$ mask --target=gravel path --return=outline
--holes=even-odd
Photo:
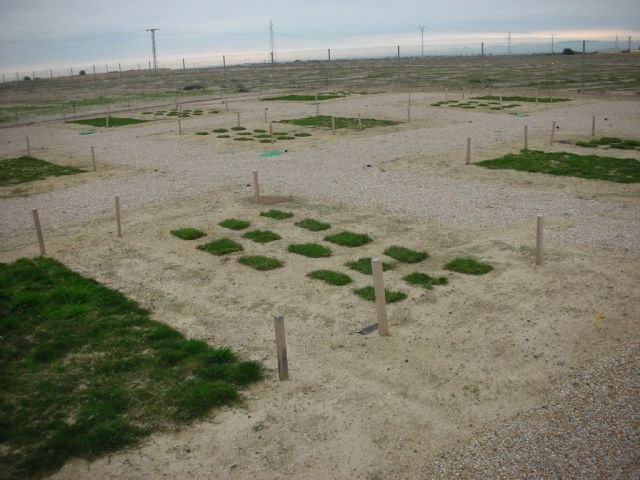
[[[571,382],[560,387],[556,397],[544,408],[502,425],[494,431],[485,434],[465,449],[437,461],[433,467],[439,478],[546,479],[574,478],[578,479],[640,479],[640,344],[629,344],[624,353],[599,364]]]

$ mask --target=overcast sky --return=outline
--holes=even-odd
[[[0,0],[0,71],[11,72],[21,69],[83,66],[108,62],[147,62],[150,57],[150,35],[145,28],[159,28],[156,34],[159,65],[183,57],[192,59],[244,52],[269,52],[269,19],[274,25],[276,50],[284,52],[297,49],[392,46],[398,44],[420,45],[419,24],[425,24],[425,50],[435,46],[476,44],[481,41],[506,43],[506,32],[512,32],[514,42],[547,38],[553,32],[559,40],[565,38],[594,40],[611,39],[618,33],[626,43],[626,35],[640,35],[640,0],[528,0],[448,0],[444,1],[392,0],[240,0],[226,1],[204,0]]]

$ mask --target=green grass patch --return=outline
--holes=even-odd
[[[209,132],[203,131],[198,131],[200,132],[196,132],[195,135],[199,135],[203,136],[205,135],[209,135]]]
[[[375,301],[375,292],[373,286],[367,286],[362,288],[353,290],[353,294],[354,293],[361,298],[368,301]],[[406,299],[407,295],[403,292],[399,291],[392,291],[385,288],[385,303],[392,303],[400,301]]]
[[[258,139],[269,139],[271,135],[267,134],[259,133],[261,134],[255,134],[254,137]]]
[[[536,97],[522,96],[502,96],[502,102],[536,102]],[[571,101],[571,98],[553,97],[538,97],[538,103],[554,103]],[[496,101],[500,101],[500,96],[490,95],[474,97],[472,98],[476,100]]]
[[[220,134],[222,135],[217,135],[217,138],[231,138],[230,135],[224,134]]]
[[[228,133],[229,131],[228,129],[224,128],[217,128],[212,130],[213,133]]]
[[[250,136],[254,134],[252,132],[248,132],[244,131],[245,132],[240,132],[236,134],[239,136]]]
[[[231,127],[230,130],[237,131],[242,131],[246,130],[246,127],[238,126],[234,126],[236,127]]]
[[[517,154],[509,154],[496,159],[477,162],[474,164],[491,169],[511,169],[535,173],[543,173],[561,176],[568,176],[611,181],[621,183],[635,183],[640,182],[640,161],[633,159],[623,159],[592,155],[586,156],[563,152],[545,152],[533,150],[523,150]]]
[[[266,133],[267,131],[263,129],[254,129],[253,132],[256,133]]]
[[[194,228],[180,228],[182,229],[171,230],[171,234],[176,237],[183,240],[192,240],[200,238],[206,235],[206,233],[198,229]]]
[[[312,134],[305,132],[298,132],[293,134],[295,135],[293,136],[298,137],[308,137],[312,136]]]
[[[345,266],[351,269],[367,275],[371,275],[372,273],[371,257],[364,257],[354,261],[352,261],[345,263]],[[383,271],[393,270],[393,265],[385,262],[381,263]]]
[[[299,126],[332,128],[331,116],[326,116],[321,115],[295,119],[280,120],[280,123],[285,123]],[[334,117],[336,129],[358,129],[358,119],[354,117]],[[365,118],[361,119],[362,128],[370,128],[380,126],[390,126],[399,124],[399,122],[388,120]]]
[[[234,230],[241,230],[248,227],[251,223],[249,221],[240,219],[231,218],[229,219],[225,219],[217,224],[223,227]]]
[[[267,139],[260,139],[259,142],[262,143],[271,143],[271,140]],[[275,141],[274,142],[275,144]]]
[[[372,240],[367,234],[363,234],[355,233],[348,231],[344,231],[339,233],[325,237],[324,240],[343,246],[350,247],[356,247],[364,245],[372,241]]]
[[[249,137],[237,137],[232,139],[235,141],[254,141],[254,139]]]
[[[329,229],[331,227],[330,224],[321,222],[314,219],[307,218],[295,223],[295,225],[308,230],[313,231],[321,231]]]
[[[459,257],[446,264],[444,268],[455,272],[476,275],[483,275],[495,269],[490,264],[479,262],[472,258],[465,258]]]
[[[295,140],[295,137],[289,136],[279,136],[278,135],[277,140]]]
[[[287,136],[290,134],[287,132],[274,131],[273,134],[275,136]]]
[[[260,212],[260,216],[268,217],[271,218],[279,220],[290,218],[293,216],[293,212],[288,212],[282,211],[275,209],[270,209],[270,210],[262,212]]]
[[[307,276],[314,279],[320,280],[328,284],[336,286],[343,286],[348,284],[352,282],[352,278],[347,275],[339,272],[328,270],[315,270],[317,271],[310,272]]]
[[[222,238],[196,247],[200,250],[205,251],[214,255],[219,256],[224,255],[235,252],[242,251],[243,249],[242,245],[230,239],[226,238]]]
[[[108,123],[110,128],[111,127],[123,126],[148,122],[148,120],[137,119],[133,118],[117,117],[110,117]],[[95,127],[105,127],[107,126],[105,117],[99,117],[96,118],[72,120],[65,122],[76,124],[87,125]]]
[[[584,147],[588,147],[593,148],[600,146],[608,146],[611,148],[615,148],[629,150],[633,149],[640,148],[640,140],[626,139],[615,137],[600,137],[600,138],[587,141],[577,141],[576,145]]]
[[[289,252],[294,253],[308,257],[312,258],[316,258],[327,257],[331,256],[331,250],[328,248],[322,245],[314,243],[304,243],[302,244],[293,244],[289,245],[288,250]]]
[[[276,233],[269,230],[251,230],[253,231],[246,232],[243,237],[258,243],[268,243],[273,241],[280,240],[282,237]]]
[[[416,263],[421,261],[429,257],[428,252],[418,251],[413,250],[403,247],[394,245],[384,250],[384,254],[393,258],[401,262],[408,263]]]
[[[315,101],[316,99],[319,101],[327,100],[344,97],[346,95],[336,94],[323,94],[315,95],[290,95],[271,97],[264,98],[261,100],[266,101]]]
[[[235,403],[239,398],[238,387],[257,381],[263,376],[263,367],[255,362],[240,361],[232,350],[225,347],[215,348],[200,340],[187,339],[177,331],[164,324],[151,320],[147,311],[115,290],[107,288],[68,269],[56,260],[40,257],[34,259],[22,259],[10,264],[0,263],[0,385],[0,427],[2,447],[2,479],[40,478],[50,475],[72,458],[81,458],[90,461],[125,447],[136,445],[141,439],[157,431],[175,431],[176,427],[207,415],[214,407]]]
[[[413,285],[421,286],[426,289],[431,290],[433,286],[442,285],[447,285],[449,280],[445,277],[432,277],[426,274],[419,272],[414,272],[410,274],[403,277],[406,282]]]
[[[257,255],[255,256],[243,256],[238,258],[238,262],[243,265],[248,266],[257,270],[262,271],[270,270],[282,267],[284,264],[284,262],[278,259],[272,257],[268,257]]]
[[[61,176],[82,173],[83,170],[73,167],[61,166],[29,156],[23,156],[16,158],[12,158],[0,160],[0,186],[13,185],[29,182],[46,178],[52,176]]]

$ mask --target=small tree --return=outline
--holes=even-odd
[[[573,49],[569,48],[564,48],[562,52],[563,55],[574,55],[576,53]]]
[[[86,71],[84,70],[80,70],[79,73],[80,76],[82,76],[86,75]]]

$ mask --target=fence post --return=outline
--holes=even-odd
[[[116,223],[117,221],[117,235],[120,239],[122,236],[121,222],[120,211],[120,204],[119,197],[117,194],[115,197]]]
[[[556,126],[556,121],[553,121],[552,123],[552,127],[550,137],[550,141],[549,146],[553,145],[554,141]]]
[[[286,346],[286,342],[284,320],[284,316],[274,316],[274,324],[276,345],[279,379],[281,381],[289,379],[288,368],[288,362]]]
[[[524,128],[524,150],[528,150],[528,126],[525,125]]]
[[[371,261],[374,287],[377,316],[378,322],[378,331],[381,337],[389,335],[387,316],[384,283],[383,279],[382,266],[379,258],[373,258]]]
[[[29,136],[26,136],[26,140],[27,156],[31,156],[30,141]]]
[[[41,256],[45,256],[46,254],[45,246],[39,217],[38,210],[33,208],[32,212],[34,220],[39,247]]]
[[[253,171],[254,194],[254,198],[257,203],[259,200],[260,193],[258,177],[258,171]]]
[[[543,216],[537,216],[536,241],[536,252],[535,265],[542,265],[543,247]]]
[[[471,160],[471,138],[467,138],[466,153],[465,164],[470,164]]]
[[[94,146],[91,146],[90,149],[91,149],[91,153],[93,170],[94,172],[97,171],[97,168],[95,156]]]

